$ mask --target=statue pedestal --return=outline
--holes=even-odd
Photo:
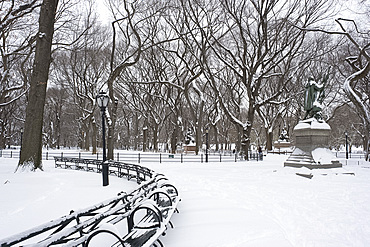
[[[293,152],[285,162],[283,166],[300,168],[301,167],[306,167],[310,169],[325,168],[335,168],[342,167],[342,165],[339,161],[335,160],[335,156],[333,154],[328,148],[328,142],[331,129],[329,125],[323,121],[319,121],[313,118],[298,122],[293,131],[294,131],[296,143],[296,146]]]
[[[275,141],[274,144],[274,148],[277,149],[285,148],[289,148],[291,147],[291,143],[289,141],[281,140],[277,140],[279,141]]]

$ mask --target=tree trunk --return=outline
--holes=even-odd
[[[213,130],[214,135],[215,151],[218,152],[219,150],[218,134],[218,130],[216,125],[212,125],[214,132]]]
[[[57,150],[58,149],[60,149],[60,145],[61,133],[61,124],[60,117],[61,113],[60,111],[57,115],[56,124],[56,133],[57,131],[56,136],[57,134],[56,139]]]
[[[143,128],[143,139],[142,148],[143,150],[141,151],[146,152],[147,147],[148,131],[148,127],[145,125]]]
[[[153,150],[156,152],[158,152],[158,129],[159,127],[157,123],[154,123],[153,134]]]
[[[249,160],[249,151],[251,140],[250,138],[251,134],[252,127],[250,126],[246,127],[248,128],[243,129],[243,134],[242,139],[243,139],[242,143],[242,147],[244,155],[244,159],[247,160]]]
[[[132,146],[133,142],[132,144],[131,137],[131,132],[130,130],[131,126],[130,122],[128,118],[126,118],[127,131],[126,135],[124,139],[124,145],[125,149],[129,150]]]
[[[370,131],[366,131],[366,129],[370,129],[365,125],[364,127],[365,131],[364,132],[365,134],[363,136],[363,147],[365,156],[365,160],[368,161],[370,161],[370,138],[369,140]]]
[[[90,145],[90,131],[89,127],[90,128],[89,124],[87,124],[84,139],[84,149],[87,151],[89,151]]]
[[[176,153],[177,146],[178,140],[178,133],[179,128],[177,124],[176,124],[171,136],[171,153],[174,154]]]
[[[115,126],[117,114],[118,102],[117,100],[113,100],[114,98],[112,93],[110,96],[113,101],[113,106],[109,109],[111,109],[110,114],[111,120],[109,125],[108,126],[108,131],[107,146],[108,150],[107,157],[108,160],[114,160],[114,151],[115,137],[114,139],[115,133]]]
[[[139,134],[139,120],[138,115],[139,114],[135,113],[134,120],[135,121],[134,128],[134,149],[135,151],[138,150]]]
[[[248,112],[248,124],[243,128],[243,132],[242,141],[243,145],[242,146],[244,154],[244,158],[245,160],[249,160],[249,151],[251,140],[250,138],[255,114],[255,110],[252,105],[253,105],[251,101],[250,106]]]
[[[5,144],[6,137],[4,124],[1,124],[4,122],[0,121],[1,126],[0,139],[0,149],[5,149],[6,145]]]
[[[32,74],[30,83],[29,100],[26,110],[26,116],[22,148],[18,167],[24,167],[28,166],[33,170],[38,168],[42,170],[42,137],[43,117],[46,92],[49,69],[51,61],[51,49],[54,30],[54,24],[56,11],[58,0],[44,0],[40,10],[39,29],[37,36],[35,55]]]
[[[266,150],[270,151],[272,150],[273,136],[273,132],[270,132],[269,129],[271,128],[267,128],[266,130],[265,128],[266,138]]]
[[[235,124],[237,132],[237,140],[235,146],[237,152],[243,151],[242,150],[241,144],[242,142],[242,131],[240,130],[241,128],[239,125]]]
[[[200,140],[202,140],[201,136],[202,132],[201,129],[200,124],[196,124],[195,129],[196,129],[195,138],[196,147],[195,152],[197,156],[199,154],[199,150],[201,146],[202,143],[204,143]]]

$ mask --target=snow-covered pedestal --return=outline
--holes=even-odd
[[[289,148],[291,147],[291,143],[289,141],[283,140],[277,140],[279,141],[275,141],[274,144],[274,148],[277,149],[285,148]]]
[[[316,118],[312,118],[305,120],[301,121],[295,126],[294,130],[296,147],[290,157],[285,161],[284,166],[301,168],[299,167],[306,167],[310,169],[323,168],[335,168],[342,167],[342,164],[337,161],[328,146],[329,137],[331,129],[329,125],[325,121],[314,119]]]
[[[192,143],[193,144],[188,144],[184,146],[184,150],[185,154],[191,153],[195,153],[196,151],[196,145]]]
[[[288,133],[284,127],[283,130],[282,130],[278,140],[274,142],[274,149],[278,149],[279,154],[282,150],[290,149],[291,145],[291,142],[290,144]]]

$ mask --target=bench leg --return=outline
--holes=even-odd
[[[163,247],[165,246],[163,244],[158,238],[155,243],[153,245],[156,247],[157,247],[157,244],[156,245],[157,241],[159,245],[158,246]]]
[[[174,229],[174,226],[172,222],[170,220],[169,223],[172,229],[173,227]]]

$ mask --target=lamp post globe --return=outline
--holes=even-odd
[[[103,91],[102,91],[96,96],[96,100],[98,105],[101,109],[102,110],[104,110],[108,105],[109,100],[109,96]]]
[[[103,182],[103,186],[105,186],[109,185],[108,173],[109,169],[108,165],[106,161],[106,152],[105,123],[105,110],[108,105],[109,100],[109,96],[105,92],[101,91],[96,97],[96,101],[101,110],[102,118],[102,137],[103,155],[102,172]]]

